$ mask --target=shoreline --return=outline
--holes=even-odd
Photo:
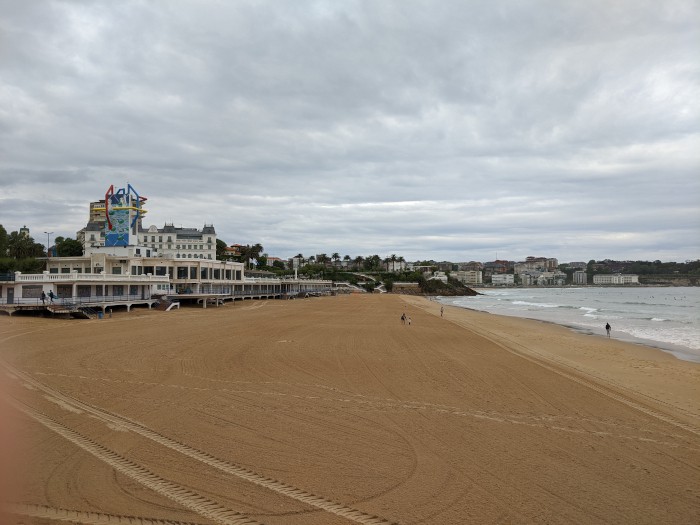
[[[685,362],[700,363],[700,351],[685,345],[654,339],[640,337],[621,330],[617,331],[613,330],[612,338],[639,346],[652,348],[672,356],[677,359]],[[494,311],[482,310],[468,306],[441,302],[440,296],[432,296],[437,301],[443,304],[476,312],[487,313],[508,318],[527,319],[564,327],[572,331],[585,335],[596,336],[606,339],[608,338],[601,332],[600,333],[589,327],[576,325],[574,321],[561,321],[541,318],[533,315],[521,315],[507,311]],[[629,289],[629,287],[599,286],[587,286],[555,287],[544,287],[548,289],[591,289],[620,288]],[[542,287],[519,287],[523,289],[542,289]],[[661,286],[665,288],[681,288],[670,286]],[[491,291],[497,288],[481,289]],[[636,286],[634,288],[644,288],[644,286]],[[520,313],[527,314],[525,309]],[[446,301],[451,298],[445,297]],[[656,286],[646,286],[647,287],[658,287]]]
[[[678,345],[640,338],[622,332],[618,332],[621,336],[610,337],[612,339],[655,350],[662,352],[684,362],[700,364],[700,356],[688,353],[688,348]],[[596,337],[602,339],[607,339],[607,337],[592,330],[570,324],[524,316],[510,315],[501,312],[497,313],[463,306],[441,303],[451,307],[489,315],[533,321],[555,326],[563,327],[582,335]]]

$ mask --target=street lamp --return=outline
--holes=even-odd
[[[55,232],[46,232],[46,231],[43,233],[47,234],[47,257],[50,257],[50,235],[51,235]]]

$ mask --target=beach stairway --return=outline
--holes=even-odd
[[[178,308],[178,310],[180,306],[180,302],[172,301],[164,297],[159,299],[159,303],[154,307],[156,310],[165,311],[169,311],[174,308]]]
[[[74,315],[77,314],[81,313],[85,315],[86,317],[90,319],[94,319],[98,317],[99,311],[96,309],[91,307],[85,306],[83,307],[79,307],[75,313],[74,311]]]

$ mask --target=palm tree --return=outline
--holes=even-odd
[[[249,258],[250,260],[254,259],[257,261],[264,250],[262,245],[258,243],[257,243],[251,247],[249,247]]]
[[[349,267],[349,264],[351,260],[351,258],[350,256],[346,254],[343,258],[345,265],[344,265],[346,269]]]
[[[355,268],[357,270],[361,270],[364,261],[364,257],[360,256],[356,256],[354,260]]]
[[[334,252],[331,256],[332,261],[333,259],[334,266],[337,266],[338,261],[340,260],[340,256],[338,252]]]

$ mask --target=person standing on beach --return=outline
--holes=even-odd
[[[43,291],[42,290],[41,297],[42,305],[45,305],[45,302],[47,297],[45,292]]]
[[[411,324],[411,320],[410,316],[408,317],[407,318],[407,322],[410,327]]]
[[[406,317],[405,313],[402,313],[401,320],[402,324],[406,325]]]
[[[606,323],[605,327],[608,339],[610,337],[611,327],[609,323]]]
[[[443,317],[444,309],[445,308],[441,306],[440,312],[441,316],[442,317]]]

